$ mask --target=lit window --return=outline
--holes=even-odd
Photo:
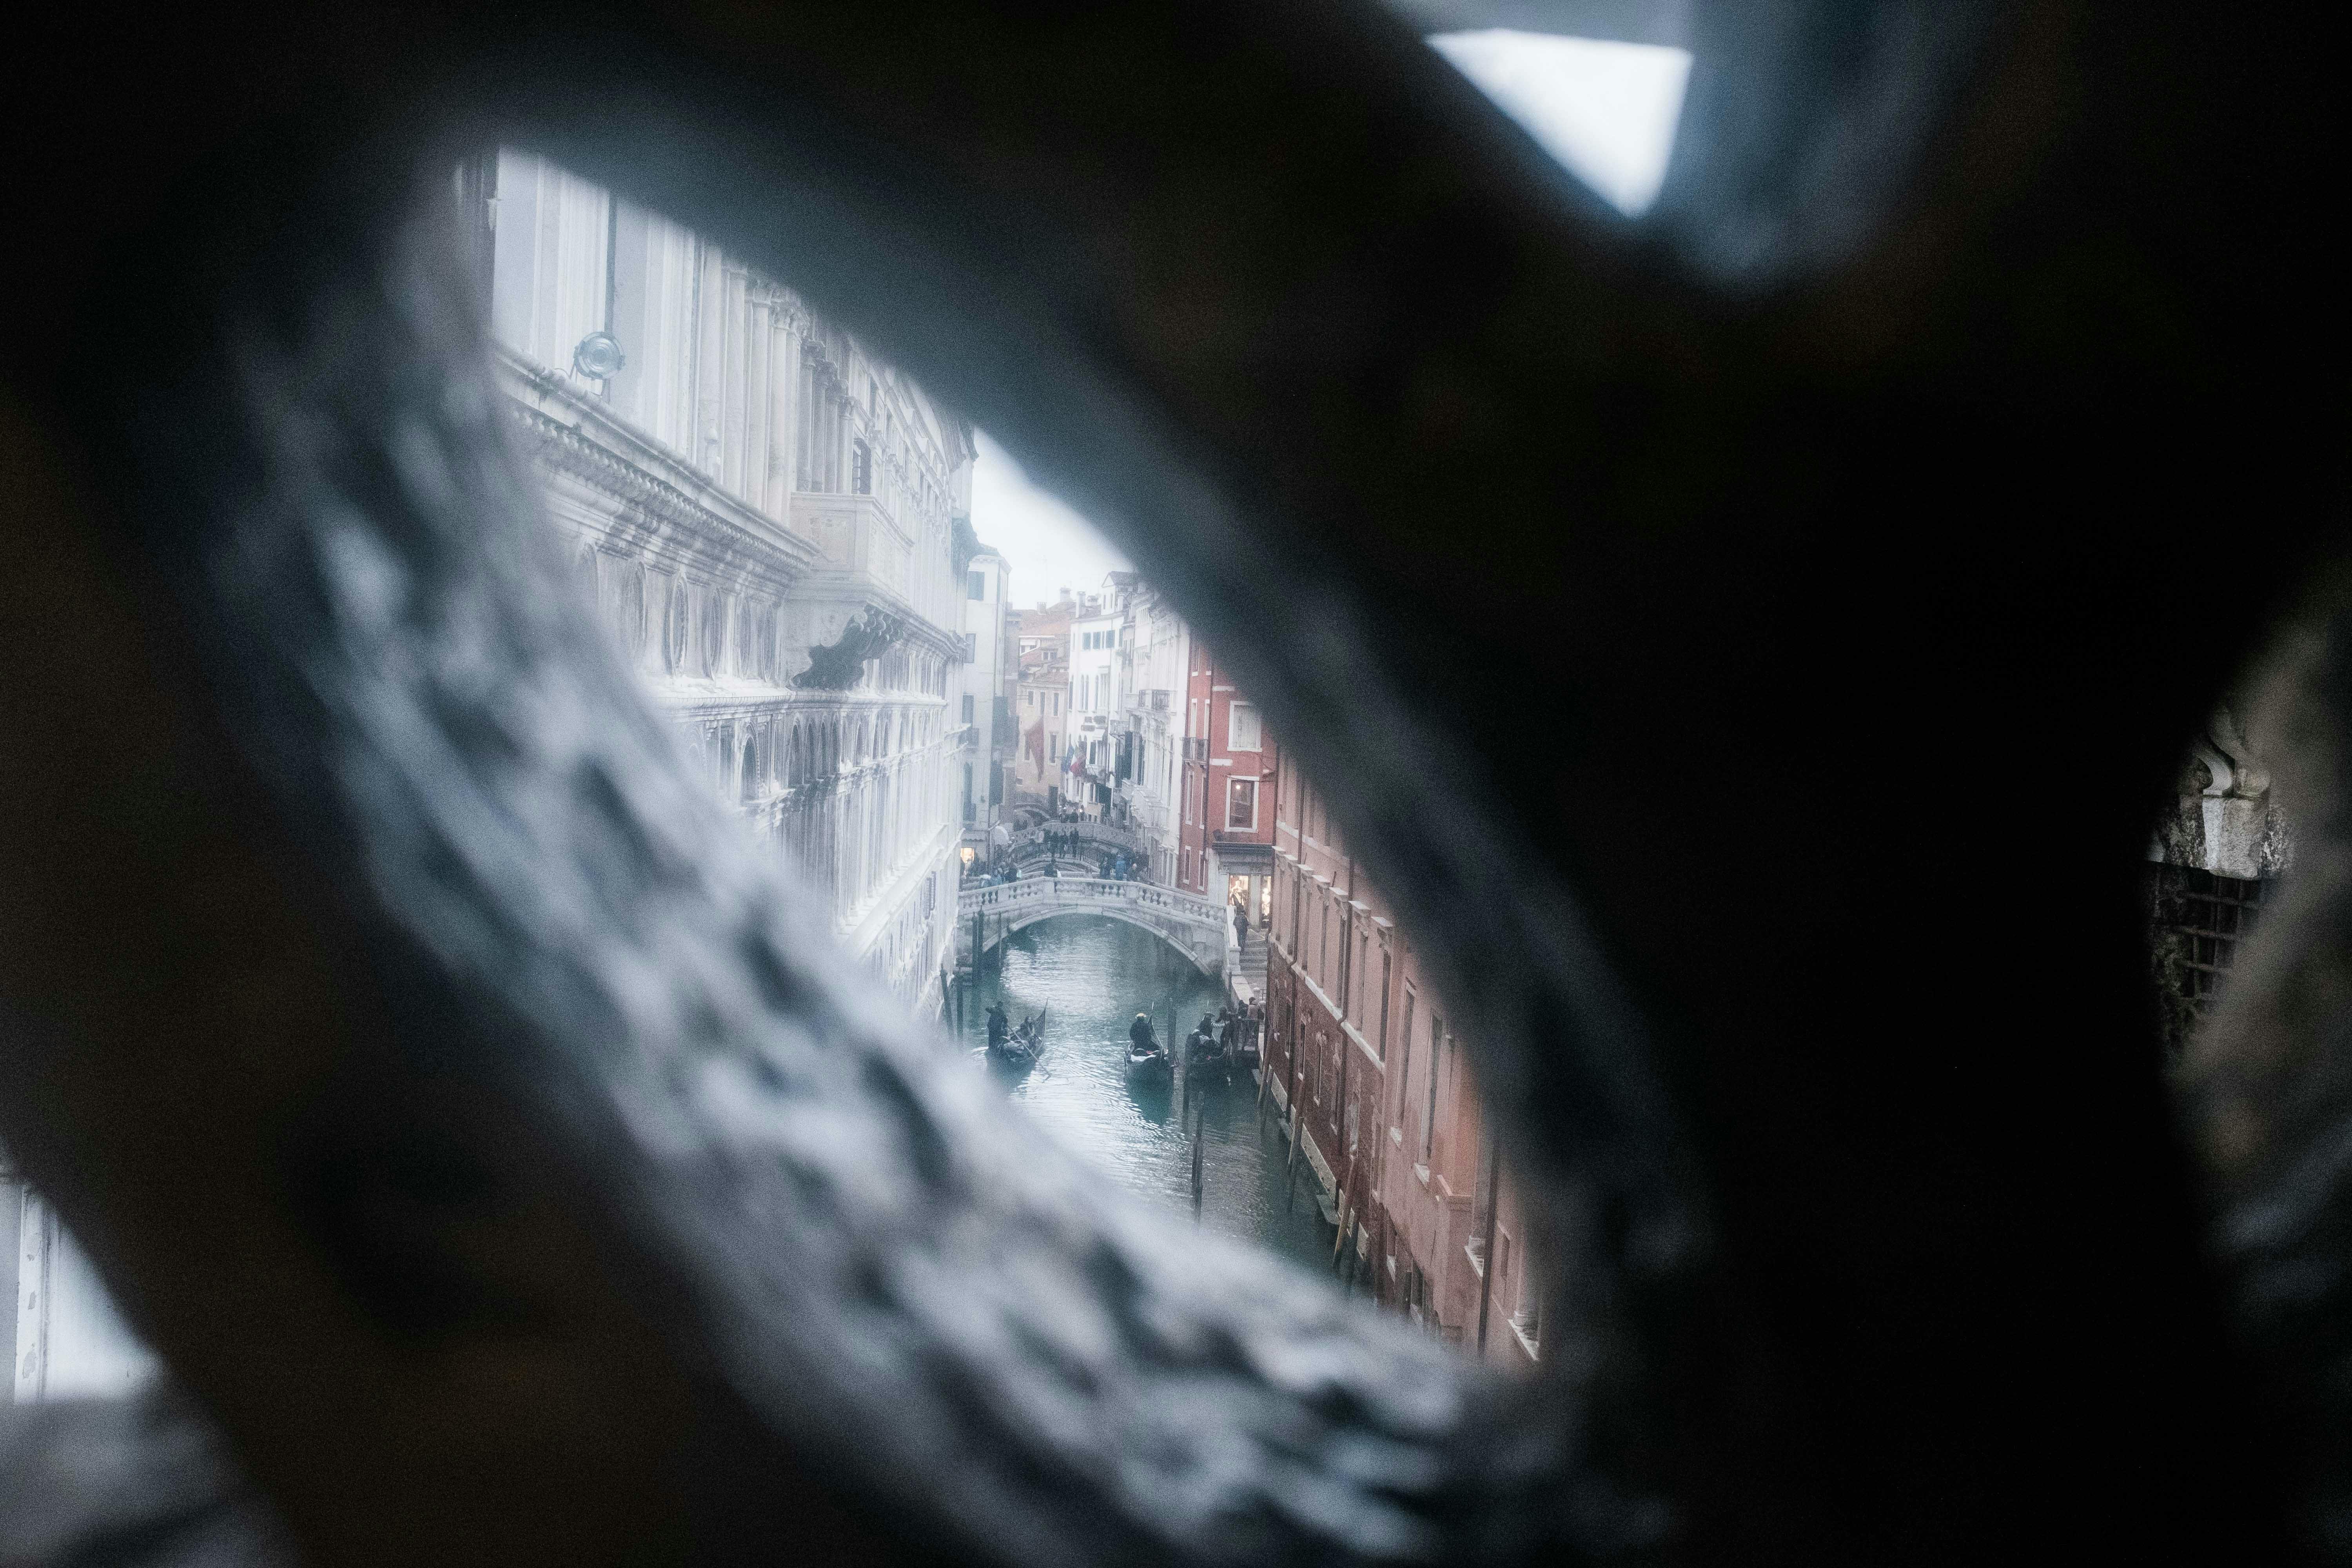
[[[1236,778],[1230,781],[1230,798],[1227,827],[1234,829],[1253,829],[1255,825],[1257,783],[1251,779]]]

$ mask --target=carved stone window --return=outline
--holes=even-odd
[[[615,591],[617,597],[616,622],[623,645],[632,660],[641,660],[646,657],[646,571],[641,563],[630,562],[616,575]]]
[[[701,589],[696,593],[696,610],[700,634],[697,641],[696,674],[708,677],[723,671],[727,634],[733,597],[716,589]]]
[[[686,584],[676,576],[668,577],[664,600],[663,632],[663,669],[668,673],[683,673],[688,647],[690,596]]]

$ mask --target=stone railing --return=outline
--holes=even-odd
[[[1223,906],[1213,900],[1146,882],[1090,878],[1036,878],[962,889],[958,894],[958,917],[1037,914],[1047,912],[1077,912],[1110,907],[1219,928],[1226,925]]]
[[[1055,833],[1106,849],[1124,852],[1149,864],[1150,844],[1139,833],[1087,820],[1056,822],[1014,836],[1011,847],[1016,858],[1026,850],[1041,847],[1047,833]]]

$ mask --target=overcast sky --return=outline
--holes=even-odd
[[[1433,37],[1430,44],[1520,125],[1552,156],[1627,216],[1637,216],[1653,204],[1661,188],[1678,122],[1691,60],[1687,51],[1671,47],[1578,38],[1496,28]]]
[[[1641,213],[1657,195],[1674,141],[1690,61],[1683,49],[1493,30],[1435,37],[1431,43],[1568,168],[1630,216]],[[1013,458],[982,432],[972,482],[972,525],[979,538],[1007,558],[1011,574],[1010,603],[1024,608],[1056,599],[1064,587],[1076,593],[1098,590],[1106,573],[1132,565],[1084,519],[1052,495],[1034,485]]]
[[[1097,590],[1108,571],[1131,569],[1131,564],[1086,521],[1053,495],[1033,485],[1017,462],[983,432],[977,436],[978,455],[973,472],[971,524],[978,537],[1006,558],[1011,576],[1010,603],[1022,609],[1055,600],[1064,586],[1076,593]]]

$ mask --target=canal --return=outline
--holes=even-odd
[[[1162,1044],[1176,1049],[1204,1012],[1213,1015],[1224,999],[1221,980],[1207,976],[1150,934],[1122,922],[1097,916],[1068,916],[1030,926],[1003,946],[1002,967],[983,973],[977,993],[965,997],[961,1042],[1020,1107],[1060,1142],[1149,1202],[1190,1218],[1192,1134],[1196,1119],[1202,1132],[1203,1194],[1201,1224],[1206,1229],[1266,1247],[1330,1277],[1334,1231],[1319,1218],[1311,1171],[1298,1169],[1296,1194],[1286,1203],[1286,1143],[1270,1105],[1261,1116],[1254,1075],[1237,1068],[1229,1081],[1190,1082],[1181,1071],[1174,1087],[1129,1085],[1123,1065],[1129,1026],[1136,1012],[1148,1012]],[[986,1061],[984,1009],[1000,1000],[1013,1023],[1045,1009],[1046,1049],[1035,1067],[1017,1072]]]

